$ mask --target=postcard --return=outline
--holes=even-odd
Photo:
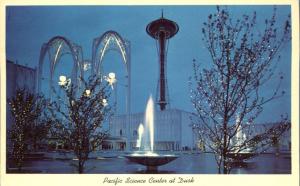
[[[93,2],[57,3],[45,4],[30,2],[6,1],[1,4],[3,40],[1,44],[1,113],[1,184],[6,185],[108,185],[204,185],[295,185],[299,183],[299,39],[299,7],[292,1],[264,2],[232,4],[233,2],[204,2],[200,1],[184,2],[120,2],[110,3]]]

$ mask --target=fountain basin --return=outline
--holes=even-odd
[[[146,106],[146,112],[144,122],[144,126],[141,122],[138,128],[138,137],[137,141],[136,146],[141,151],[136,151],[132,154],[125,155],[124,157],[126,157],[129,161],[146,166],[147,167],[147,171],[157,172],[158,166],[160,166],[168,163],[178,158],[178,156],[171,154],[159,154],[155,152],[154,151],[154,141],[155,143],[154,136],[154,102],[152,98],[152,96],[150,96]]]
[[[244,161],[248,159],[252,158],[257,155],[257,153],[247,152],[239,152],[237,153],[228,153],[227,156],[235,161],[243,162]]]
[[[178,158],[178,156],[176,155],[162,154],[150,153],[142,154],[134,153],[136,154],[125,155],[125,156],[129,161],[143,165],[147,167],[147,171],[157,171],[158,167],[159,166],[164,165]]]

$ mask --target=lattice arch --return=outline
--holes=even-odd
[[[127,81],[127,88],[126,109],[127,113],[130,113],[130,96],[131,82],[130,61],[130,42],[126,40],[123,39],[116,31],[112,31],[110,30],[101,35],[101,36],[94,39],[92,49],[92,74],[102,77],[103,77],[103,74],[102,69],[103,69],[102,65],[104,57],[107,51],[111,50],[115,50],[121,54],[122,60],[126,68],[127,76],[126,75]]]
[[[102,74],[102,67],[103,59],[107,51],[112,50],[114,50],[120,53],[123,61],[126,66],[126,70],[129,76],[130,70],[130,45],[129,41],[124,40],[117,32],[113,31],[107,31],[99,37],[95,38],[93,42],[92,61],[92,67],[93,73],[98,75]]]
[[[123,39],[116,31],[112,31],[110,30],[101,35],[101,36],[94,39],[92,49],[92,74],[102,77],[103,77],[103,74],[102,69],[103,69],[102,65],[104,57],[107,51],[112,50],[114,50],[120,53],[124,64],[126,68],[127,76],[127,86],[126,105],[127,121],[126,128],[126,132],[127,138],[126,139],[127,143],[126,148],[129,149],[130,143],[130,116],[131,110],[130,106],[131,98],[131,69],[130,64],[131,66],[130,57],[130,42],[126,40]]]
[[[79,74],[82,78],[83,76],[83,61],[82,50],[81,46],[77,45],[78,44],[73,43],[64,37],[60,36],[56,36],[52,38],[48,41],[49,42],[43,44],[41,48],[38,67],[38,76],[37,78],[38,92],[42,91],[41,90],[41,83],[43,72],[43,67],[46,54],[48,54],[50,65],[49,74],[50,72],[49,84],[51,92],[50,94],[52,93],[53,89],[53,75],[56,67],[60,60],[62,56],[66,54],[70,54],[72,56],[73,60],[73,65],[72,69],[71,80],[75,85],[79,85]]]

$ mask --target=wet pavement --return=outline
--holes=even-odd
[[[113,154],[94,154],[91,159],[86,162],[85,169],[85,173],[96,174],[96,173],[103,174],[127,174],[136,173],[140,174],[147,173],[170,174],[217,174],[218,172],[215,160],[213,154],[207,153],[181,153],[177,159],[165,165],[158,167],[158,172],[147,172],[145,166],[133,163],[122,156],[122,154],[115,153]],[[262,154],[243,163],[236,164],[230,173],[235,174],[291,174],[291,158],[290,154],[281,154],[276,156],[275,154]],[[72,173],[76,173],[76,167],[77,159],[63,158],[56,157],[56,159],[46,158],[48,159],[26,161],[23,168],[29,172],[42,173],[63,173],[67,174]]]

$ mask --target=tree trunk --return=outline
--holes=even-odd
[[[221,166],[218,166],[218,174],[221,174]]]
[[[223,151],[223,156],[222,154],[223,158],[223,163],[222,161],[223,169],[223,174],[227,174],[228,173],[227,168],[227,155],[226,157],[227,152],[225,148]]]
[[[35,136],[33,140],[34,140],[33,143],[33,147],[35,153],[37,150],[37,140]]]
[[[20,174],[22,170],[22,166],[19,165],[18,167],[18,171]]]
[[[78,166],[78,173],[80,174],[84,173],[84,161],[80,160],[79,159]]]
[[[223,163],[223,174],[228,174],[229,173],[228,169],[228,165],[227,158],[224,158]]]

